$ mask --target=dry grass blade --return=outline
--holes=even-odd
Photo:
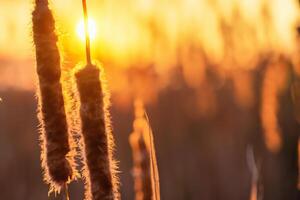
[[[152,128],[151,128],[148,116],[146,112],[145,113],[145,114],[149,128],[148,134],[149,140],[149,147],[150,157],[151,169],[151,173],[153,196],[153,200],[160,200],[160,191],[159,174],[157,161],[155,148],[153,134]]]

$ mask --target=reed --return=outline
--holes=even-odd
[[[41,154],[42,166],[44,173],[44,179],[50,186],[50,192],[54,191],[58,192],[73,178],[74,164],[71,154],[70,142],[67,119],[65,112],[64,100],[62,88],[60,81],[61,75],[59,50],[57,46],[58,37],[55,32],[55,22],[51,10],[49,9],[47,0],[35,0],[35,7],[32,14],[33,30],[33,36],[36,52],[36,67],[39,83],[39,92],[38,96],[39,104],[38,108],[39,112],[38,116],[41,124],[41,134],[40,138],[41,142]]]

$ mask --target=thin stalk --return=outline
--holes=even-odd
[[[84,19],[85,36],[86,44],[86,59],[87,65],[90,65],[91,64],[91,60],[90,45],[90,37],[88,27],[89,29],[88,24],[88,13],[87,9],[86,0],[82,0],[83,9]]]

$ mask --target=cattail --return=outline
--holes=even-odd
[[[71,151],[68,130],[67,118],[66,118],[62,88],[60,81],[61,74],[60,63],[60,56],[57,44],[57,36],[55,33],[55,22],[51,10],[49,9],[47,0],[35,0],[35,8],[32,14],[33,28],[33,34],[36,51],[37,72],[39,81],[39,118],[42,126],[41,131],[41,143],[42,153],[41,155],[42,165],[44,172],[44,179],[50,186],[50,192],[52,191],[59,192],[64,185],[72,178],[73,166],[73,162],[70,156]]]
[[[148,121],[145,117],[145,112],[142,101],[136,99],[135,104],[135,120],[133,126],[134,130],[129,139],[132,149],[133,158],[134,166],[133,170],[135,193],[135,200],[160,200],[159,191],[159,185],[158,172],[153,141],[153,137],[151,129]]]
[[[150,156],[147,148],[146,147],[145,141],[141,132],[133,132],[130,136],[130,143],[132,148],[133,160],[134,164],[133,173],[134,179],[135,199],[138,200],[151,200],[152,198],[151,174],[150,165]]]
[[[266,70],[265,75],[263,82],[262,95],[261,116],[262,124],[264,131],[264,136],[266,145],[268,150],[275,153],[279,151],[282,145],[282,136],[281,129],[278,122],[279,97],[283,90],[285,86],[286,72],[284,63],[281,61],[274,60],[276,61],[271,61]]]
[[[88,31],[88,16],[86,0],[82,0],[85,26],[86,48],[86,57],[87,65],[82,68],[79,68],[75,74],[80,103],[81,141],[81,153],[84,163],[83,175],[85,180],[85,198],[93,200],[112,200],[119,199],[118,186],[118,180],[116,174],[116,164],[112,157],[114,146],[113,137],[111,131],[110,120],[108,108],[109,104],[109,97],[107,92],[105,92],[104,75],[98,66],[91,63],[90,44],[90,37]]]
[[[112,156],[113,143],[112,136],[109,126],[110,124],[107,108],[109,102],[104,93],[101,81],[99,80],[100,70],[96,65],[89,64],[75,73],[80,102],[80,112],[83,147],[82,152],[84,154],[85,170],[84,174],[86,181],[86,198],[94,200],[112,200],[118,198],[117,187],[117,182],[115,174],[115,165]]]

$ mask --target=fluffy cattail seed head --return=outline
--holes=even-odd
[[[35,0],[35,8],[32,14],[33,30],[33,35],[36,52],[36,65],[39,82],[39,119],[42,125],[41,132],[41,142],[42,152],[41,156],[44,173],[44,178],[50,185],[50,191],[54,190],[59,191],[72,177],[72,160],[68,155],[70,152],[67,118],[66,118],[62,88],[60,81],[61,74],[60,63],[60,56],[57,44],[57,37],[55,33],[55,22],[51,11],[48,7],[48,0]]]
[[[116,183],[114,172],[114,162],[112,158],[112,138],[111,133],[107,127],[110,122],[106,116],[107,112],[106,107],[108,102],[104,100],[105,93],[104,95],[102,84],[99,78],[100,72],[99,68],[94,65],[88,65],[75,73],[80,102],[80,112],[83,147],[82,152],[84,158],[85,170],[84,174],[86,181],[86,198],[94,200],[113,200],[118,198]]]

